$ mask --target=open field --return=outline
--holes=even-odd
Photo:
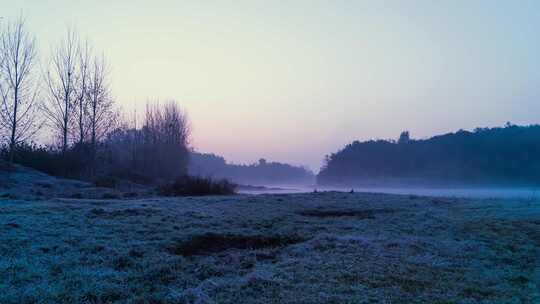
[[[0,303],[331,303],[540,303],[540,202],[528,200],[474,200],[374,194],[325,193],[189,198],[87,199],[32,198],[24,200],[6,197],[0,200]]]

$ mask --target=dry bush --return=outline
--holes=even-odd
[[[173,182],[164,184],[158,188],[158,193],[165,196],[191,196],[214,195],[230,195],[235,193],[236,185],[225,179],[219,180],[213,180],[210,178],[197,177],[183,176],[185,177],[178,178]]]

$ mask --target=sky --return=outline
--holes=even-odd
[[[501,126],[508,121],[517,124],[540,123],[540,1],[473,1],[429,1],[293,0],[289,1],[227,0],[157,0],[149,1],[105,0],[83,1],[61,0],[0,0],[0,25],[22,14],[26,18],[28,29],[36,36],[42,63],[46,62],[50,48],[65,36],[67,27],[75,27],[81,36],[88,37],[96,50],[104,53],[109,63],[113,96],[124,111],[143,111],[147,100],[178,100],[188,113],[192,126],[191,144],[198,151],[216,153],[235,163],[252,163],[260,158],[306,166],[317,172],[326,154],[334,152],[353,140],[396,139],[402,130],[410,130],[412,138],[426,138],[437,134],[478,127]]]

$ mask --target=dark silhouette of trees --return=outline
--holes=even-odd
[[[94,57],[90,70],[87,91],[87,95],[89,107],[89,114],[90,142],[93,149],[95,150],[97,143],[103,139],[107,133],[113,129],[118,122],[118,113],[114,107],[114,102],[110,94],[110,89],[108,77],[108,70],[105,57],[103,55]]]
[[[48,103],[42,110],[49,120],[51,126],[61,138],[61,148],[63,154],[68,150],[68,135],[70,131],[76,104],[77,97],[77,85],[80,78],[78,74],[79,54],[79,40],[78,36],[74,30],[68,29],[66,37],[53,51],[49,69],[46,73],[45,78],[48,96]]]
[[[401,133],[399,138],[398,140],[398,144],[405,144],[410,142],[410,133],[407,131],[405,131]]]
[[[91,180],[102,177],[129,178],[135,177],[145,181],[176,181],[176,186],[180,185],[179,181],[189,181],[190,185],[218,187],[220,184],[207,179],[190,179],[186,178],[189,155],[190,125],[186,114],[174,100],[164,104],[148,103],[141,128],[120,123],[119,114],[111,97],[107,63],[104,56],[95,56],[88,40],[81,42],[78,35],[73,29],[69,29],[63,40],[52,49],[51,59],[44,73],[46,102],[40,107],[36,105],[40,79],[33,77],[33,67],[36,60],[35,40],[25,30],[23,19],[9,25],[0,35],[0,123],[2,135],[8,138],[9,145],[0,146],[0,157],[56,175]],[[34,143],[25,141],[36,130],[40,120],[37,111],[41,111],[60,142],[57,146],[39,146]],[[19,153],[15,155],[15,147]]]
[[[64,151],[44,146],[38,146],[33,144],[21,145],[20,150],[16,158],[15,162],[55,175],[92,181],[108,179],[130,180],[142,184],[154,184],[173,181],[181,177],[185,179],[189,157],[189,122],[185,113],[176,102],[172,101],[165,104],[148,104],[146,113],[141,128],[129,128],[126,123],[107,133],[104,139],[97,142],[95,151],[91,145],[77,143]],[[0,150],[0,156],[6,159],[6,150]]]
[[[145,167],[152,176],[171,179],[187,172],[188,154],[188,139],[190,130],[187,117],[176,101],[171,101],[163,105],[157,104],[148,104],[146,111],[144,125],[142,129],[145,146],[144,145]]]
[[[110,95],[107,67],[104,56],[95,56],[88,40],[81,42],[77,33],[72,29],[68,29],[66,37],[53,51],[52,59],[45,77],[48,96],[47,103],[43,110],[53,130],[60,138],[60,145],[63,155],[69,149],[71,143],[75,143],[79,152],[91,154],[80,156],[88,159],[95,166],[95,159],[99,143],[116,125],[118,121],[118,113],[114,106],[114,102]],[[91,147],[81,147],[89,144]]]
[[[174,100],[164,104],[147,104],[147,108],[141,128],[128,127],[118,128],[109,133],[104,141],[104,158],[109,171],[116,175],[122,175],[131,179],[154,180],[172,180],[180,176],[186,175],[189,156],[189,137],[190,131],[189,122],[186,114]]]
[[[494,183],[535,184],[540,183],[540,125],[518,126],[509,124],[503,128],[478,128],[473,132],[462,130],[424,140],[411,140],[403,133],[398,142],[380,140],[363,142],[355,141],[337,152],[327,156],[326,161],[318,176],[318,182],[322,184],[369,183],[420,183],[424,184],[463,183],[469,184],[484,183]]]
[[[193,175],[204,176],[210,176],[214,178],[226,178],[231,180],[236,183],[252,185],[276,185],[299,184],[305,185],[313,183],[315,179],[314,174],[309,170],[303,167],[299,167],[276,162],[269,162],[262,158],[255,164],[248,165],[228,164],[223,157],[212,154],[205,154],[192,152],[190,158],[189,169],[189,173]]]
[[[88,128],[87,124],[89,112],[88,109],[88,94],[89,78],[90,74],[89,70],[90,66],[91,54],[90,46],[87,39],[84,43],[79,45],[77,53],[76,80],[76,88],[75,106],[75,111],[74,111],[76,127],[73,131],[74,135],[77,139],[77,143],[80,145],[84,143]]]
[[[40,124],[40,119],[36,116],[38,108],[37,103],[38,86],[36,77],[34,75],[34,69],[36,58],[36,53],[35,40],[26,30],[24,20],[21,18],[16,21],[8,24],[4,31],[0,35],[0,122],[7,135],[9,143],[9,161],[13,162],[15,152],[17,145],[31,138],[37,130]]]

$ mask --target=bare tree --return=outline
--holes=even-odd
[[[87,91],[87,96],[89,103],[89,116],[90,141],[94,150],[95,150],[97,143],[110,131],[115,127],[118,121],[118,114],[114,108],[114,102],[110,95],[110,91],[108,79],[108,70],[104,56],[103,55],[99,57],[95,57],[91,66]]]
[[[85,140],[86,135],[88,131],[87,120],[88,122],[88,96],[89,74],[91,51],[88,40],[86,40],[83,45],[81,45],[78,52],[77,73],[75,114],[76,118],[76,127],[75,136],[78,137],[78,143],[82,144]]]
[[[147,104],[144,125],[142,130],[144,135],[144,149],[143,155],[147,156],[143,162],[146,171],[152,174],[156,177],[171,179],[186,173],[189,153],[189,140],[190,128],[188,119],[186,114],[180,107],[176,101],[173,100],[163,105],[156,103],[152,105]]]
[[[17,21],[10,23],[0,35],[0,96],[1,100],[0,117],[0,122],[3,128],[7,131],[9,139],[9,161],[13,162],[15,149],[18,144],[28,139],[38,130],[39,124],[36,114],[38,109],[36,99],[38,88],[36,80],[33,74],[34,65],[36,58],[35,38],[28,33],[25,28],[25,21],[20,17]]]
[[[164,104],[148,103],[146,109],[141,128],[137,128],[136,124],[133,119],[130,123],[125,122],[123,125],[108,133],[105,139],[104,151],[108,160],[108,170],[127,173],[133,178],[155,180],[169,180],[187,174],[187,166],[189,155],[189,139],[190,129],[187,115],[174,100]]]
[[[58,132],[61,138],[61,149],[64,154],[68,147],[68,135],[73,118],[74,107],[77,97],[77,79],[78,43],[78,37],[74,30],[68,29],[66,37],[52,52],[52,58],[45,76],[46,83],[48,91],[48,103],[44,108],[44,112],[49,120],[53,129]]]

